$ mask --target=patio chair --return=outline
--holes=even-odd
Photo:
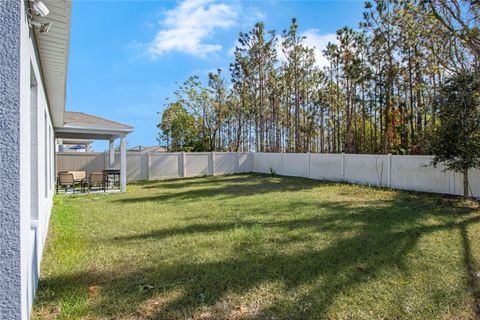
[[[106,186],[107,184],[104,173],[102,172],[91,172],[88,181],[88,190],[91,191],[92,187],[97,187],[103,189],[104,192],[106,192]]]
[[[72,187],[73,189],[73,193],[75,193],[75,189],[76,183],[73,174],[68,172],[59,172],[58,174],[58,178],[56,188],[57,195],[59,191],[59,187],[63,187],[66,193],[68,189],[68,187]]]

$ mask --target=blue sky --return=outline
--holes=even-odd
[[[128,136],[128,146],[157,144],[156,138],[159,132],[156,126],[160,118],[157,113],[163,110],[166,98],[172,97],[177,83],[182,82],[195,73],[204,78],[211,71],[221,68],[227,71],[232,58],[231,52],[240,31],[247,31],[258,21],[263,21],[268,29],[274,29],[280,32],[288,27],[292,17],[297,17],[300,32],[307,36],[307,43],[316,48],[319,56],[324,45],[334,39],[335,30],[346,25],[356,28],[362,17],[364,1],[221,1],[200,0],[165,1],[73,1],[70,51],[67,90],[67,110],[86,112],[134,126],[136,131]],[[104,151],[108,145],[103,142],[96,142],[93,149]]]

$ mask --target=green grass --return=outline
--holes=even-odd
[[[42,266],[42,273],[33,319],[318,319],[474,319],[478,317],[480,298],[478,282],[480,274],[480,210],[477,203],[443,196],[395,191],[343,184],[326,183],[304,179],[255,175],[240,175],[165,181],[153,181],[129,185],[127,194],[98,194],[57,197]]]

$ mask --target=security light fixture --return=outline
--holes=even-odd
[[[40,33],[47,33],[49,30],[53,22],[43,23],[37,21],[31,20],[29,21],[30,27],[34,27],[38,28]]]
[[[39,17],[43,18],[47,16],[49,14],[49,10],[44,3],[38,0],[30,0],[32,3],[31,8],[28,8],[27,12],[30,29],[34,27],[38,28],[40,33],[47,33],[49,30],[52,24],[52,22],[44,22],[33,20],[34,17]]]
[[[33,1],[33,5],[32,6],[33,10],[32,10],[34,15],[40,16],[43,17],[47,16],[49,14],[49,10],[43,2],[34,0],[36,1]]]

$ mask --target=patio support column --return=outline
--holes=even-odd
[[[113,169],[115,166],[115,153],[114,140],[112,137],[109,142],[109,169]]]
[[[126,153],[126,137],[122,135],[120,143],[120,188],[122,192],[126,192],[126,164],[127,160]]]

